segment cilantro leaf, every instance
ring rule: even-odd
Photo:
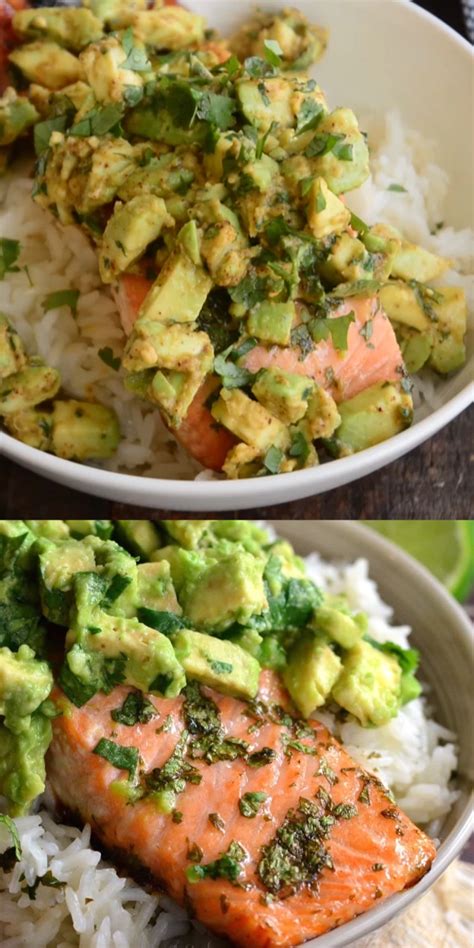
[[[208,334],[216,354],[221,353],[231,345],[238,337],[239,332],[234,321],[228,312],[230,300],[226,289],[217,287],[208,296],[199,315],[197,322],[197,327]]]
[[[245,792],[239,801],[239,808],[241,815],[247,818],[254,818],[267,798],[267,794],[264,792],[255,791],[257,792]]]
[[[132,28],[130,26],[125,32],[122,38],[122,46],[126,54],[126,58],[124,62],[120,63],[120,68],[138,72],[143,72],[151,70],[151,64],[147,57],[146,50],[134,45]]]
[[[34,142],[35,152],[38,157],[48,148],[51,135],[53,131],[65,132],[68,122],[68,116],[64,114],[38,123],[34,126]]]
[[[274,75],[275,71],[273,67],[264,59],[260,57],[254,56],[247,58],[244,62],[244,70],[253,78],[260,78],[272,75]]]
[[[139,753],[137,747],[125,747],[110,740],[105,738],[101,738],[92,753],[102,757],[114,766],[120,769],[127,770],[132,778],[135,774],[138,766],[139,758]]]
[[[396,183],[393,183],[388,186],[387,190],[391,192],[402,193],[408,193],[407,189],[401,185]]]
[[[236,103],[229,96],[221,95],[211,92],[205,92],[200,94],[196,110],[196,114],[199,119],[206,121],[224,131],[230,128],[234,123],[234,114],[236,110]]]
[[[128,726],[133,726],[138,723],[145,724],[158,714],[154,705],[147,699],[143,693],[139,691],[135,691],[128,694],[120,708],[112,710],[111,715],[112,719],[118,723]]]
[[[101,360],[109,367],[115,371],[119,371],[121,365],[121,361],[120,357],[115,356],[111,347],[105,347],[98,350],[98,355]]]
[[[324,114],[324,108],[322,104],[313,99],[306,98],[303,102],[298,114],[296,129],[297,134],[301,134],[315,128],[321,120]]]
[[[12,841],[12,846],[3,853],[0,857],[0,864],[7,856],[8,863],[12,863],[11,868],[13,868],[13,864],[21,859],[22,855],[22,849],[18,832],[15,822],[8,815],[0,814],[0,825],[4,825],[9,833]],[[6,871],[10,870],[3,865],[2,867]]]
[[[239,284],[234,287],[229,288],[229,293],[233,302],[244,305],[247,310],[251,309],[259,302],[265,299],[267,287],[267,282],[266,278],[258,276],[254,271],[250,271]]]
[[[13,272],[19,272],[19,267],[15,265],[21,251],[21,246],[18,240],[7,238],[0,238],[0,280],[3,280],[6,273]]]
[[[302,361],[314,350],[314,343],[307,326],[303,323],[291,331],[291,342],[292,346],[297,346],[300,350],[299,360]]]
[[[70,308],[71,312],[74,317],[77,315],[77,305],[80,294],[79,290],[69,289],[65,289],[63,290],[55,291],[49,294],[43,299],[42,306],[45,313],[51,310],[66,306]]]
[[[284,457],[283,451],[282,451],[274,445],[267,451],[262,463],[270,474],[278,474]]]
[[[215,358],[214,369],[217,374],[221,376],[223,387],[230,389],[243,387],[248,384],[253,379],[254,375],[246,369],[237,365],[227,357],[228,350]]]
[[[348,340],[348,332],[350,324],[355,321],[355,316],[354,312],[350,312],[349,314],[331,318],[318,318],[312,321],[311,326],[311,334],[315,342],[328,339],[331,334],[334,347],[339,351],[343,351],[347,350]]]
[[[341,299],[352,296],[371,296],[380,289],[383,284],[381,281],[367,279],[369,280],[361,280],[350,283],[343,283],[336,287],[332,292],[336,298]]]
[[[292,440],[289,452],[290,457],[300,459],[303,464],[305,463],[309,455],[309,444],[301,431],[297,431],[292,434]]]
[[[353,145],[345,140],[345,135],[338,133],[324,133],[315,135],[304,152],[307,158],[317,157],[321,157],[331,152],[340,160],[350,161],[353,160]]]
[[[277,40],[266,39],[264,42],[264,54],[266,61],[272,66],[279,68],[282,62],[283,51]]]
[[[111,104],[92,109],[77,123],[69,130],[69,135],[76,137],[102,136],[109,132],[113,134],[119,135],[121,130],[120,126],[120,122],[123,116],[123,105],[118,105]]]
[[[232,883],[236,882],[242,871],[242,864],[246,856],[246,852],[238,842],[232,841],[227,851],[219,856],[217,859],[205,865],[193,865],[187,868],[186,874],[188,882],[195,883],[207,877],[214,879],[223,878]]]
[[[169,636],[179,630],[186,627],[185,622],[178,616],[174,613],[156,610],[145,607],[139,607],[137,610],[137,617],[140,622],[149,627],[161,632],[163,634]]]

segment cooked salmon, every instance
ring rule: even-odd
[[[379,382],[400,381],[403,359],[392,325],[380,306],[377,297],[363,298],[352,297],[347,299],[330,315],[334,318],[354,312],[355,320],[349,326],[346,350],[337,351],[331,338],[320,341],[305,358],[297,346],[289,348],[257,346],[248,353],[244,360],[245,367],[251,372],[256,372],[263,368],[275,367],[289,372],[311,377],[320,385],[331,393],[337,402],[350,399],[365,389]]]
[[[221,471],[228,453],[237,442],[233,434],[216,422],[208,406],[208,400],[220,385],[220,381],[216,375],[210,375],[205,381],[198,391],[189,408],[186,416],[178,429],[173,429],[173,433],[177,439],[193,458],[206,467],[217,472]]]
[[[281,948],[293,946],[349,921],[389,896],[415,884],[429,869],[436,852],[432,841],[403,814],[377,779],[362,770],[319,722],[298,722],[276,706],[262,702],[250,704],[192,684],[175,700],[147,696],[157,714],[145,723],[125,724],[112,719],[131,691],[122,685],[108,695],[98,694],[81,708],[74,707],[60,692],[56,693],[66,712],[53,721],[54,735],[47,762],[50,785],[58,801],[91,825],[105,849],[117,853],[132,870],[141,864],[168,893],[210,929],[246,948]],[[127,773],[99,754],[101,738],[139,754],[139,770],[134,779],[135,797],[128,798],[118,788],[126,786]],[[162,812],[152,788],[165,785],[167,771],[177,794],[172,812]],[[279,687],[270,673],[262,674],[262,693],[269,701],[279,696]],[[184,755],[178,768],[169,765],[179,751]]]

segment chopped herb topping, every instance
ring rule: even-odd
[[[328,764],[326,760],[323,758],[320,763],[317,773],[318,776],[324,776],[328,781],[330,785],[333,785],[339,781],[336,774]]]
[[[6,273],[19,272],[19,267],[15,265],[21,251],[21,246],[19,241],[8,238],[0,238],[0,280],[4,279]]]
[[[104,758],[115,767],[128,771],[131,778],[135,776],[137,770],[139,759],[139,750],[135,747],[125,747],[105,738],[101,738],[94,749],[93,753]]]
[[[113,350],[108,346],[102,348],[98,350],[98,355],[101,360],[110,368],[115,371],[119,371],[121,366],[121,361],[120,357],[114,355]]]
[[[281,66],[282,58],[284,55],[280,45],[277,40],[266,39],[264,42],[264,52],[265,58],[269,64],[277,68]]]
[[[383,871],[385,867],[384,864],[380,863],[374,863],[371,868],[373,872],[378,872]]]
[[[387,190],[391,192],[404,193],[408,193],[406,188],[401,185],[396,183],[391,183],[393,184],[390,184]]]
[[[173,792],[178,794],[184,791],[187,782],[197,784],[201,782],[202,777],[196,767],[184,759],[189,733],[185,729],[177,743],[173,752],[166,762],[160,767],[155,768],[145,776],[145,783],[150,792]]]
[[[264,467],[271,474],[278,474],[280,470],[281,464],[284,458],[284,453],[280,449],[273,445],[267,452],[263,460]]]
[[[4,872],[9,872],[22,857],[22,849],[19,834],[15,822],[8,815],[0,814],[0,824],[5,826],[11,838],[12,845],[3,852],[0,856],[0,867]]]
[[[265,747],[258,751],[254,752],[249,755],[246,762],[252,767],[257,768],[270,764],[277,756],[276,752],[271,747]]]
[[[208,817],[209,822],[218,830],[222,833],[225,829],[225,823],[221,816],[216,812],[211,812]]]
[[[239,808],[241,815],[247,818],[252,818],[256,816],[265,800],[267,799],[267,794],[263,792],[247,792],[239,799]]]
[[[213,671],[218,675],[231,674],[233,670],[233,665],[229,663],[220,661],[213,660],[208,657],[207,658],[208,663]]]
[[[147,57],[145,49],[135,46],[132,28],[130,26],[124,33],[122,37],[122,46],[127,58],[120,64],[120,68],[138,72],[143,72],[151,70],[151,64]]]
[[[232,841],[227,851],[219,856],[216,860],[205,865],[195,865],[188,867],[186,874],[187,878],[190,883],[195,883],[205,878],[217,879],[220,878],[226,879],[235,884],[242,872],[243,867],[242,864],[247,855],[245,850],[238,842]]]
[[[203,850],[195,843],[193,843],[188,846],[187,857],[191,862],[196,863],[201,863],[203,856]]]
[[[77,316],[77,307],[80,291],[72,289],[67,289],[63,290],[57,291],[51,293],[44,298],[42,303],[42,307],[45,312],[65,306],[69,307],[73,316]]]
[[[138,723],[144,724],[149,722],[153,718],[159,714],[153,704],[147,699],[141,691],[135,691],[128,694],[121,707],[112,711],[111,716],[114,721],[128,726],[132,726]]]
[[[333,817],[322,815],[318,806],[309,800],[301,798],[297,807],[289,811],[283,823],[270,843],[262,849],[262,855],[257,868],[258,875],[267,889],[274,895],[286,895],[296,891],[303,885],[313,885],[323,868],[333,868],[331,857],[323,842],[328,838],[331,828],[335,821]]]
[[[104,106],[95,108],[91,110],[77,123],[69,130],[69,135],[76,137],[102,136],[108,133],[119,136],[121,132],[121,127],[120,122],[123,115],[123,109],[122,105],[109,104]]]
[[[173,823],[178,824],[182,822],[184,817],[182,812],[175,809],[172,812],[172,819]]]
[[[335,818],[339,819],[348,820],[354,817],[358,814],[357,808],[352,804],[347,804],[341,803],[331,808],[331,813]]]

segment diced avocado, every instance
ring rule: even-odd
[[[341,423],[331,440],[327,442],[329,449],[338,457],[352,454],[387,440],[411,425],[413,417],[413,403],[410,395],[392,383],[379,383],[365,390],[346,402],[339,404],[338,408],[341,418]]]
[[[139,164],[118,192],[121,199],[126,200],[136,196],[151,193],[168,200],[173,196],[190,186],[199,173],[199,165],[194,154],[186,149],[176,148],[169,152],[154,155],[150,145],[142,144],[135,146],[135,155]],[[154,146],[160,149],[164,146]]]
[[[379,294],[380,303],[390,320],[407,326],[422,332],[430,328],[431,321],[421,304],[414,289],[406,284],[394,281],[388,283],[380,289]]]
[[[37,659],[33,650],[23,643],[15,654],[7,647],[0,648],[0,713],[5,719],[5,725],[13,731],[20,730],[28,723],[20,720],[32,714],[50,694],[53,684],[52,674],[48,664]]]
[[[271,414],[258,402],[254,401],[239,389],[228,389],[222,388],[219,397],[212,405],[211,412],[214,418],[246,443],[263,453],[269,450],[273,445],[283,450],[289,446],[290,437],[287,426]]]
[[[182,611],[177,599],[171,576],[170,565],[166,560],[156,562],[142,563],[137,567],[138,585],[138,596],[139,610],[145,609],[160,613],[172,613],[180,616]],[[142,615],[138,616],[145,621]]]
[[[99,258],[99,266],[101,277],[104,283],[113,283],[119,273],[129,268],[145,251],[148,245],[158,237],[164,227],[173,227],[174,219],[168,214],[165,203],[162,199],[150,194],[133,198],[126,203],[116,202],[112,214],[107,223],[101,243]]]
[[[290,341],[291,330],[296,317],[295,303],[290,300],[285,303],[280,303],[266,300],[258,304],[251,310],[248,320],[248,332],[250,336],[255,336],[265,342],[282,346],[288,345]]]
[[[137,40],[157,49],[176,51],[194,46],[202,43],[204,39],[205,21],[204,17],[187,11],[179,6],[166,6],[159,9],[136,12],[131,19],[134,36]]]
[[[73,592],[76,573],[81,572],[93,571],[95,567],[93,550],[79,541],[71,539],[63,542],[58,546],[48,542],[43,544],[42,551],[39,556],[39,587],[42,611],[46,618],[55,623],[61,625],[68,626],[70,611],[74,601]]]
[[[186,549],[193,549],[197,548],[211,526],[212,521],[206,520],[164,520],[160,522],[170,536],[178,543]]]
[[[35,408],[25,409],[25,410],[6,415],[4,421],[5,426],[12,436],[24,443],[39,450],[46,451],[50,451],[51,446],[52,417],[51,412],[43,412]]]
[[[204,122],[196,121],[191,128],[182,127],[174,123],[171,114],[164,108],[159,108],[152,99],[151,102],[140,103],[137,107],[130,110],[125,121],[125,127],[128,134],[153,141],[162,142],[171,146],[198,144],[203,142],[206,132],[206,126]]]
[[[342,671],[342,661],[331,648],[324,636],[308,632],[302,634],[289,653],[286,667],[283,669],[282,676],[285,684],[295,705],[305,718],[309,717],[315,709],[326,703],[332,690]]]
[[[6,317],[0,313],[0,381],[26,367],[27,359],[22,342],[19,336],[13,328]]]
[[[194,322],[198,316],[212,287],[212,281],[202,268],[195,265],[187,254],[178,251],[171,254],[149,292],[139,312],[139,322],[143,324],[152,321],[179,323]]]
[[[218,562],[212,562],[194,576],[186,581],[179,595],[184,613],[191,626],[208,631],[223,631],[235,622],[245,624],[252,614],[260,613],[268,606],[263,581],[264,561],[257,559],[245,551],[239,551],[220,555]]]
[[[430,366],[436,371],[441,374],[447,374],[455,371],[463,366],[466,360],[466,349],[463,342],[459,342],[451,336],[436,335],[429,361]]]
[[[94,616],[94,625],[101,631],[92,633],[83,628],[77,633],[70,631],[67,637],[67,645],[72,646],[65,659],[71,672],[87,685],[97,673],[94,657],[102,662],[107,659],[123,659],[123,682],[147,693],[157,693],[171,698],[179,694],[185,684],[184,672],[174,653],[173,647],[168,637],[154,629],[149,628],[134,618],[123,618],[109,615],[98,610]]]
[[[397,337],[403,357],[404,363],[408,374],[414,374],[418,372],[428,360],[432,351],[433,343],[432,333],[428,331],[421,332],[402,325],[397,326]]]
[[[181,663],[188,679],[194,679],[220,692],[244,699],[250,699],[256,696],[259,684],[260,665],[254,657],[232,642],[194,631],[185,629],[178,631],[174,639],[175,654]]]
[[[121,102],[125,94],[132,88],[140,93],[143,86],[143,79],[141,73],[124,67],[123,65],[127,59],[127,55],[119,39],[112,37],[108,37],[100,42],[89,45],[80,56],[80,60],[84,73],[85,79],[92,89],[96,100],[101,103],[112,103]]]
[[[433,345],[430,361],[431,366],[437,371],[443,374],[456,370],[464,364],[466,357],[466,353],[464,339],[467,327],[467,305],[465,293],[460,287],[452,287],[436,288],[437,298],[433,306],[435,314]]]
[[[256,159],[245,166],[244,171],[253,181],[257,189],[262,192],[266,192],[270,189],[275,178],[279,176],[279,167],[278,163],[264,153],[260,159]]]
[[[0,383],[0,415],[7,415],[25,410],[35,406],[43,401],[54,397],[60,386],[61,381],[59,373],[55,369],[39,364],[31,364],[14,374],[10,375]]]
[[[337,236],[336,240],[332,243],[329,255],[321,266],[321,273],[324,279],[334,285],[344,282],[356,282],[373,276],[372,266],[368,271],[367,265],[371,263],[371,259],[363,243],[357,238],[346,232]]]
[[[451,266],[450,261],[440,257],[413,243],[403,240],[400,249],[394,254],[392,266],[392,276],[406,281],[415,280],[422,283],[426,283],[437,278]]]
[[[330,189],[337,195],[361,186],[369,175],[369,156],[367,144],[359,129],[356,117],[350,109],[340,108],[323,117],[315,132],[314,145],[309,144],[306,154],[311,155],[310,162],[316,174],[324,177]],[[324,149],[328,142],[323,136],[342,136],[336,144],[324,154],[318,152],[318,148]]]
[[[114,454],[120,441],[120,426],[115,412],[106,406],[99,404],[77,401],[72,399],[68,401],[54,401],[53,408],[52,449],[57,456],[67,459],[78,460],[108,458]]]
[[[113,29],[123,28],[129,25],[131,18],[134,13],[147,8],[147,0],[84,0],[84,6],[90,8],[96,17]]]
[[[270,39],[277,43],[281,49],[282,68],[293,71],[307,69],[320,58],[327,44],[327,31],[323,28],[310,24],[302,13],[294,8],[288,7],[277,13],[258,10],[231,41],[231,48],[241,61],[250,56],[265,57],[266,51],[265,42]]]
[[[220,286],[234,286],[241,282],[247,271],[249,262],[248,255],[243,252],[246,242],[242,234],[240,226],[236,228],[229,220],[224,221],[213,224],[204,231],[201,247],[201,252],[213,279],[214,283]]]
[[[298,426],[306,437],[310,441],[320,438],[331,438],[341,422],[341,417],[336,403],[330,394],[326,390],[319,386],[315,386],[309,398],[307,411],[303,419]]]
[[[70,532],[65,520],[24,520],[25,523],[30,531],[38,538],[44,538],[54,543],[70,539]]]
[[[0,146],[5,146],[12,143],[32,126],[40,117],[35,107],[26,97],[18,95],[12,87],[8,88],[0,99]]]
[[[103,31],[101,22],[90,10],[82,8],[61,8],[44,6],[39,9],[26,9],[17,11],[13,17],[13,30],[23,39],[45,39],[53,41],[74,51],[78,51],[101,37]]]
[[[128,617],[135,616],[138,602],[138,570],[135,558],[113,541],[89,535],[82,542],[85,547],[93,551],[96,573],[84,573],[76,578],[75,600],[76,604],[75,623],[77,627],[91,625],[90,617],[94,608],[99,605],[101,609],[114,615]]]
[[[331,639],[343,648],[348,649],[352,648],[362,637],[364,629],[364,623],[357,621],[356,617],[352,617],[349,613],[324,604],[316,609],[312,624],[315,628],[322,631]]]
[[[113,521],[109,520],[67,520],[65,521],[70,531],[72,537],[76,539],[80,539],[87,536],[96,536],[104,540],[108,540],[112,536],[113,530]]]
[[[15,48],[9,55],[9,60],[18,67],[27,79],[53,90],[57,90],[77,81],[82,78],[82,68],[78,59],[71,53],[52,42],[38,41]]]
[[[237,479],[251,477],[256,475],[262,466],[262,455],[259,449],[244,443],[238,443],[227,453],[225,461],[222,468],[223,473],[230,479]]]
[[[177,238],[177,242],[187,255],[195,266],[202,267],[202,261],[200,247],[200,240],[196,222],[195,220],[189,220],[181,229]]]
[[[398,713],[400,705],[401,669],[396,658],[378,650],[362,639],[353,646],[344,657],[342,673],[333,687],[332,696],[337,703],[356,717],[363,726],[373,725],[378,726],[385,724]]]
[[[150,559],[152,553],[161,546],[160,536],[156,527],[152,521],[148,520],[116,520],[115,523],[117,538],[120,543],[135,556],[139,556],[141,560],[146,561]]]
[[[292,81],[282,76],[273,78],[259,79],[243,79],[238,81],[236,85],[238,99],[244,116],[262,133],[267,133],[273,121],[283,128],[292,126],[295,118],[292,106],[292,98],[294,91]]]
[[[318,240],[335,233],[340,233],[350,224],[351,214],[349,210],[337,196],[330,190],[323,177],[315,177],[308,195],[307,215],[309,226],[313,234]]]
[[[290,373],[274,368],[268,368],[260,372],[254,385],[252,391],[258,401],[276,417],[286,424],[292,424],[300,420],[306,413],[308,406],[308,400],[315,388],[314,383],[304,376]]]
[[[202,573],[206,566],[207,561],[203,553],[193,550],[186,550],[175,544],[159,548],[152,556],[152,562],[160,562],[164,561],[168,563],[170,568],[172,580],[179,596],[185,583],[191,583],[196,582],[198,578]]]

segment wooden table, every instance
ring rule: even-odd
[[[243,512],[240,516],[290,519],[463,519],[473,515],[472,494],[474,451],[474,409],[471,408],[421,447],[385,468],[354,483],[325,494],[286,504]],[[0,516],[12,518],[81,518],[170,517],[170,512],[157,509],[148,510],[96,498],[49,482],[3,458],[0,462]],[[230,510],[218,516],[231,518],[239,515],[238,511]],[[209,511],[200,516],[216,518],[215,512]],[[175,516],[197,516],[184,512]]]

